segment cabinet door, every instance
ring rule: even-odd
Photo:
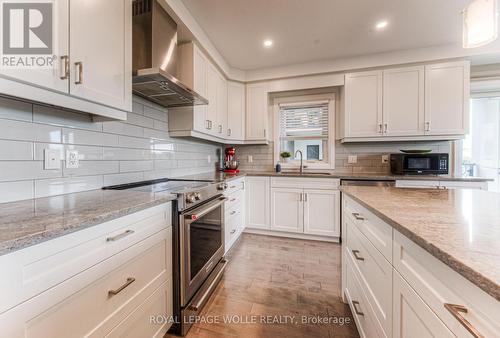
[[[227,82],[225,78],[220,74],[218,74],[217,98],[217,123],[218,123],[216,132],[219,137],[224,138],[228,132],[226,132],[227,126],[227,96],[228,98],[227,91]]]
[[[411,136],[424,134],[424,66],[384,70],[383,75],[383,127],[384,135],[389,136]]]
[[[112,0],[91,2],[84,0],[71,0],[70,11],[70,94],[78,97],[124,110],[131,110],[132,99],[131,84],[131,27],[132,23],[131,6],[131,0]]]
[[[193,77],[193,87],[194,91],[198,93],[204,97],[207,97],[207,62],[208,62],[202,53],[197,47],[193,47],[193,68],[194,72]],[[207,105],[197,105],[193,107],[194,113],[194,130],[202,132],[207,132],[208,128],[207,117]]]
[[[215,68],[211,63],[207,63],[207,98],[209,102],[207,108],[207,112],[206,116],[208,128],[208,132],[211,134],[217,134],[218,129],[217,120],[217,96],[219,79],[217,70]]]
[[[304,206],[303,196],[304,198],[303,189],[287,188],[271,188],[271,230],[291,232],[299,233],[303,233],[304,227],[304,217],[303,212]]]
[[[346,74],[345,79],[345,137],[377,137],[382,136],[382,71],[370,71],[365,72]]]
[[[228,124],[227,133],[227,138],[231,140],[244,140],[245,112],[245,89],[244,85],[236,82],[228,82],[228,109],[227,126]]]
[[[246,204],[246,226],[250,228],[265,229],[270,229],[270,206],[269,202],[270,188],[270,181],[268,177],[246,177],[246,194],[245,198]]]
[[[251,84],[247,85],[247,93],[246,97],[247,101],[246,118],[246,140],[266,140],[268,136],[268,90],[266,84],[259,83],[257,84]]]
[[[465,134],[468,129],[469,89],[470,75],[469,62],[451,62],[449,63],[437,64],[425,66],[425,134],[432,135],[456,135]]]
[[[45,69],[30,69],[32,68],[22,69],[14,68],[10,69],[4,67],[0,68],[0,76],[4,76],[12,79],[47,88],[60,92],[68,93],[69,79],[67,76],[65,79],[64,68],[65,59],[62,57],[69,57],[68,44],[69,40],[68,36],[69,30],[69,0],[60,0],[52,2],[52,13],[53,23],[52,27],[56,29],[53,35],[52,48],[52,55],[54,56],[53,67]],[[10,56],[6,54],[5,57]]]
[[[397,271],[393,270],[393,338],[429,338],[433,337],[438,338],[455,337],[440,319],[423,301],[415,292],[405,280],[401,277]]]
[[[306,189],[304,199],[304,233],[314,235],[340,237],[340,191],[322,190],[316,190]]]

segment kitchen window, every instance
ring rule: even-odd
[[[275,114],[275,141],[275,149],[274,154],[275,162],[280,162],[284,168],[295,168],[300,166],[300,154],[296,153],[299,149],[302,153],[304,165],[311,169],[334,169],[334,126],[335,98],[334,94],[323,95],[312,95],[297,97],[277,98],[274,100]],[[288,160],[280,157],[283,152],[287,152],[292,155]]]

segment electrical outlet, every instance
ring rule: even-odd
[[[349,155],[348,158],[348,164],[356,164],[357,162],[357,155]]]
[[[78,151],[74,150],[68,150],[66,153],[66,168],[70,169],[74,169],[79,167],[79,155]]]
[[[386,164],[387,163],[389,162],[389,155],[382,155],[382,163]]]
[[[253,156],[252,155],[248,155],[247,158],[248,163],[253,163]]]
[[[44,169],[47,170],[56,170],[60,169],[61,165],[60,166],[61,156],[60,150],[54,149],[45,149],[44,152]]]

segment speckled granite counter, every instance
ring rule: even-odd
[[[437,258],[492,296],[500,301],[500,194],[488,191],[453,189],[445,190],[389,188],[379,187],[358,187],[350,186],[340,188],[343,192],[351,197]]]
[[[175,195],[158,193],[154,194],[130,191],[92,190],[92,191],[42,198],[0,204],[0,256],[5,254],[88,227],[95,225],[172,200],[176,197]]]

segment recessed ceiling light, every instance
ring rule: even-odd
[[[379,30],[383,29],[388,26],[388,22],[387,20],[383,20],[376,23],[375,27],[378,31]]]
[[[273,41],[269,39],[265,39],[267,40],[264,40],[263,45],[266,47],[271,47],[273,45]]]

